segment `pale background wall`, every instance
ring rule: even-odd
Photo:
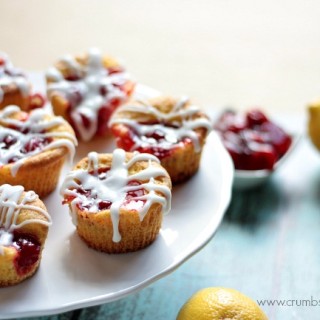
[[[233,105],[242,109],[254,105],[260,105],[272,112],[282,111],[289,112],[304,112],[306,103],[320,95],[320,1],[316,0],[267,1],[249,0],[204,0],[200,1],[180,0],[124,0],[120,1],[94,0],[0,0],[0,49],[7,52],[17,66],[30,70],[45,70],[58,57],[66,53],[76,53],[85,51],[89,46],[96,46],[113,55],[123,58],[127,67],[139,81],[171,94],[187,94],[202,104],[215,106],[219,108],[226,105]]]

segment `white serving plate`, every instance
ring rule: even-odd
[[[0,319],[48,315],[109,302],[122,298],[141,289],[173,271],[185,261],[202,248],[214,235],[222,219],[231,197],[231,193],[233,177],[233,167],[231,159],[216,134],[212,131],[203,152],[202,162],[198,173],[190,180],[174,188],[173,193],[172,211],[164,218],[163,225],[158,238],[152,245],[145,249],[134,253],[113,255],[101,253],[88,248],[77,235],[66,206],[62,205],[58,189],[43,200],[52,216],[53,223],[49,233],[39,270],[33,277],[18,285],[0,289]],[[99,139],[92,143],[81,143],[77,149],[76,162],[92,150],[99,152],[109,152],[113,150],[114,146],[111,138]],[[148,95],[154,93],[152,89],[142,86],[138,86],[139,94]],[[38,75],[34,79],[40,89],[43,89],[42,77]],[[62,177],[68,169],[65,167]]]

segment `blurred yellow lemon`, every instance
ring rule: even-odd
[[[267,317],[256,303],[248,297],[233,289],[215,287],[203,289],[194,294],[182,307],[177,317],[177,320],[267,320]]]
[[[308,132],[311,139],[311,140],[316,147],[320,150],[320,100],[319,100],[310,104],[308,108],[309,113]]]

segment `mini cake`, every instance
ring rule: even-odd
[[[288,150],[292,142],[292,137],[288,134],[280,127],[269,119],[260,109],[253,109],[243,114],[237,113],[231,110],[225,110],[216,121],[214,127],[220,135],[223,143],[231,156],[236,170],[273,170],[276,163]]]
[[[169,213],[171,202],[171,183],[168,173],[159,163],[158,159],[150,154],[128,153],[121,149],[117,149],[111,154],[98,154],[94,152],[89,153],[87,158],[82,159],[67,176],[61,188],[61,193],[64,198],[63,204],[68,204],[79,235],[89,246],[97,250],[109,253],[118,253],[135,251],[144,248],[153,242],[157,236],[162,222],[162,213]]]
[[[22,111],[16,106],[8,106],[0,112],[0,184],[23,185],[26,190],[33,190],[40,196],[45,196],[55,189],[61,169],[65,160],[65,156],[69,154],[71,158],[74,156],[76,141],[74,133],[70,125],[64,119],[50,115],[43,109],[37,109],[30,112],[29,114]]]
[[[308,132],[312,142],[317,149],[320,150],[320,101],[316,101],[312,103],[311,103],[308,108],[309,115],[308,126]]]
[[[44,204],[33,191],[24,192],[23,186],[13,186],[5,184],[0,187],[0,286],[7,286],[17,284],[33,275],[39,267],[41,257],[51,220]]]
[[[46,76],[48,87],[48,96],[50,100],[55,114],[64,117],[73,127],[76,133],[82,140],[87,141],[91,140],[96,134],[103,135],[108,131],[108,122],[111,114],[119,105],[125,102],[132,93],[134,88],[134,84],[130,79],[129,75],[119,63],[111,57],[102,55],[98,49],[90,49],[87,55],[78,57],[66,56],[57,62],[55,66],[49,69]]]
[[[6,54],[0,52],[0,110],[9,105],[15,105],[19,106],[22,110],[27,111],[34,108],[43,107],[45,101],[42,95],[38,93],[34,94],[31,93],[31,84],[22,71],[14,67]]]
[[[181,182],[189,178],[198,170],[201,156],[201,152],[207,136],[210,131],[212,126],[208,118],[198,107],[194,105],[186,98],[177,99],[169,97],[158,97],[147,101],[134,101],[120,107],[113,115],[110,122],[110,128],[116,139],[117,146],[127,151],[136,151],[153,154],[159,158],[163,166],[168,172],[173,183]]]

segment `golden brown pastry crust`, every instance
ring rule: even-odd
[[[13,247],[4,247],[4,253],[0,255],[0,287],[10,286],[17,284],[30,277],[34,275],[38,268],[40,264],[41,259],[42,251],[44,247],[48,232],[48,226],[42,224],[36,223],[29,223],[24,225],[18,229],[19,233],[27,234],[32,236],[39,241],[41,248],[38,261],[32,266],[28,272],[21,274],[18,273],[15,267],[15,261],[17,254],[17,250]],[[39,219],[45,221],[49,220],[42,214],[31,209],[21,209],[17,221],[17,225],[25,221],[32,219]],[[47,210],[43,202],[38,198],[33,201],[27,204],[30,205],[35,206],[47,211]],[[22,196],[23,198],[25,195],[25,191]]]
[[[167,157],[160,159],[162,165],[168,172],[171,178],[173,184],[184,182],[196,173],[199,168],[201,157],[201,153],[206,140],[207,132],[207,128],[197,128],[193,130],[198,136],[201,148],[200,152],[196,152],[193,144],[189,143],[181,144],[177,147],[173,148],[172,153]],[[123,110],[120,107],[113,115],[112,119],[128,119],[136,121],[139,123],[157,123],[158,119],[154,115],[146,113],[142,113],[134,111]],[[160,96],[147,100],[147,104],[151,105],[163,113],[169,113],[178,102],[178,99],[168,96]],[[118,123],[112,125],[116,132],[122,132],[123,136],[129,131],[127,126],[123,124],[116,124]],[[203,112],[199,111],[192,116],[192,119],[209,119]],[[176,122],[181,123],[182,119],[181,117],[176,117],[167,122],[173,124]],[[129,105],[136,105],[140,106],[144,104],[139,101],[132,100],[127,103]],[[191,101],[187,101],[182,109],[186,109],[192,105]]]
[[[67,122],[73,125],[73,121],[71,118],[69,109],[70,105],[69,101],[64,95],[57,91],[53,90],[49,96],[53,111],[55,115],[63,117]],[[104,54],[102,57],[102,63],[105,68],[122,68],[121,64],[117,60],[111,56]],[[71,76],[73,71],[69,68],[67,63],[62,60],[58,60],[54,65],[55,68],[60,71],[64,78]],[[128,98],[132,95],[135,86],[134,82],[129,80],[126,84],[123,85],[123,89]],[[88,64],[89,54],[83,54],[81,55],[77,55],[73,58],[82,66],[87,66]],[[56,82],[49,77],[48,75],[46,78],[47,85]],[[84,71],[80,76],[83,77],[85,76]],[[108,134],[107,130],[104,134]],[[78,132],[75,133],[78,135]]]
[[[26,191],[31,190],[35,191],[41,198],[51,193],[56,188],[62,167],[65,161],[66,155],[68,155],[68,150],[64,147],[60,147],[46,150],[36,155],[26,158],[15,176],[12,176],[11,169],[14,164],[7,164],[1,167],[0,168],[0,185],[7,183],[13,185],[23,185]],[[52,128],[47,132],[57,132],[68,133],[75,137],[73,129],[68,123],[63,123]],[[18,119],[24,116],[24,112],[17,112],[12,115],[12,119]],[[58,140],[62,138],[68,139],[67,134],[65,137],[53,138],[53,140]],[[47,120],[51,119],[54,117],[47,115]],[[0,120],[0,126],[5,126],[5,124]]]
[[[24,95],[18,87],[18,86],[13,83],[5,86],[1,86],[1,90],[3,91],[3,98],[1,102],[0,103],[0,110],[10,105],[15,105],[19,106],[22,110],[27,111],[29,108],[30,99],[29,95]],[[29,91],[31,91],[31,85],[29,85],[30,89]]]
[[[120,67],[122,67],[121,66],[118,61],[114,58],[108,55],[103,55],[102,60],[103,65],[105,68]],[[67,64],[63,61],[59,60],[54,65],[62,74],[65,78],[66,78],[71,75],[71,71]],[[77,55],[76,54],[75,59],[80,65],[85,66],[88,64],[88,54],[83,54],[81,55]],[[51,83],[50,78],[47,78],[47,83]]]
[[[76,215],[77,223],[77,231],[80,237],[86,242],[88,246],[100,251],[108,253],[121,253],[137,251],[150,245],[156,238],[160,229],[162,221],[162,205],[156,203],[151,206],[143,220],[140,221],[138,212],[134,210],[129,210],[122,207],[120,210],[119,221],[119,231],[121,235],[121,241],[117,243],[112,241],[113,233],[113,226],[111,218],[110,209],[92,213],[78,208],[72,213]],[[112,154],[99,154],[99,168],[110,168],[112,161]],[[128,171],[129,176],[140,171],[148,166],[148,161],[140,161],[133,164]],[[167,186],[171,189],[171,181],[169,175],[155,178],[155,183]],[[88,158],[83,158],[74,168],[74,170],[82,169],[90,171],[92,169],[88,167]],[[132,158],[133,153],[126,153],[126,161]],[[152,165],[161,167],[162,166],[154,161]],[[69,209],[72,211],[70,204]]]

